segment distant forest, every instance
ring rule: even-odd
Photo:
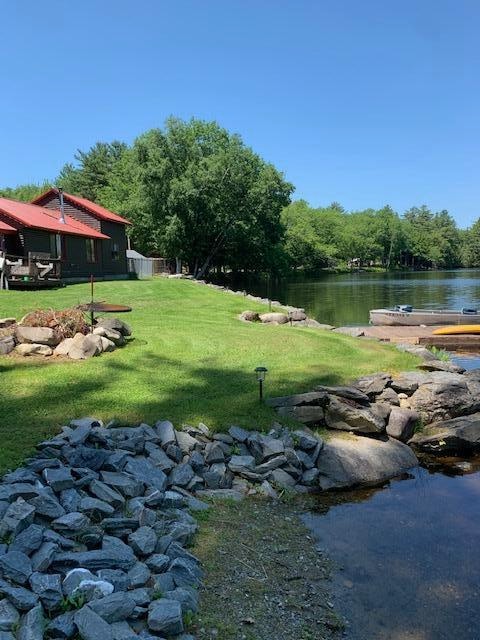
[[[116,141],[108,143],[99,142],[87,151],[78,151],[72,163],[66,163],[55,181],[0,189],[0,196],[28,201],[54,184],[67,192],[88,198],[130,219],[134,225],[129,229],[133,248],[148,256],[160,256],[183,263],[195,277],[205,277],[213,270],[282,274],[297,270],[314,273],[326,268],[335,269],[361,268],[414,269],[480,267],[480,218],[467,230],[459,229],[448,211],[431,212],[426,206],[413,207],[400,215],[387,205],[380,209],[346,211],[338,202],[315,209],[303,200],[291,201],[294,186],[285,179],[282,173],[244,144],[240,136],[228,132],[216,123],[193,119],[187,122],[171,117],[162,129],[153,129],[141,135],[130,145]]]

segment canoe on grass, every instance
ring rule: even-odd
[[[435,335],[447,335],[470,334],[480,334],[480,325],[460,325],[454,326],[442,327],[434,330],[433,333]]]

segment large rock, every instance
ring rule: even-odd
[[[406,445],[391,438],[380,440],[352,435],[347,437],[333,436],[325,444],[317,464],[320,474],[318,482],[322,490],[350,488],[356,486],[380,484],[386,480],[400,475],[409,469],[417,466],[418,462],[414,452]]]
[[[266,399],[265,404],[274,408],[301,406],[325,406],[328,400],[328,394],[322,390],[287,396],[268,398]]]
[[[111,627],[103,618],[93,611],[87,604],[74,614],[74,621],[78,629],[79,634],[82,640],[114,640]]]
[[[53,347],[57,345],[61,340],[54,333],[53,329],[46,327],[33,327],[18,325],[15,330],[15,337],[18,343],[41,344]]]
[[[470,454],[480,451],[480,413],[476,413],[471,415],[459,417],[449,420],[438,422],[430,426],[423,432],[415,434],[409,443],[420,450],[430,453],[442,455],[457,454]]]
[[[386,430],[388,435],[403,442],[407,442],[412,436],[416,425],[420,418],[419,414],[415,411],[405,408],[394,406],[391,410]]]
[[[102,348],[100,336],[86,335],[79,333],[77,333],[74,337],[69,349],[68,354],[69,357],[76,360],[87,359],[101,353]]]
[[[169,636],[181,633],[183,629],[182,609],[179,601],[163,598],[151,602],[148,613],[148,626],[151,631]]]
[[[428,381],[417,389],[410,398],[411,408],[419,412],[425,424],[470,414],[480,411],[480,398],[475,381],[466,379],[460,374],[436,371],[428,374]],[[473,395],[471,389],[475,392]]]
[[[283,417],[287,417],[302,423],[310,427],[321,425],[324,421],[324,409],[320,406],[287,406],[276,409],[278,414]]]
[[[240,318],[242,321],[251,322],[258,322],[260,318],[259,317],[259,313],[254,311],[246,310],[240,314]]]
[[[425,373],[417,371],[409,371],[407,372],[403,372],[393,378],[391,384],[391,388],[398,393],[404,393],[410,396],[417,390],[420,385],[429,381],[429,376]]]
[[[369,404],[370,401],[369,396],[358,389],[354,387],[343,386],[339,386],[329,387],[321,385],[317,385],[315,388],[315,391],[337,396],[343,398],[357,402],[361,404]]]
[[[135,608],[136,604],[135,600],[128,593],[122,592],[116,592],[101,598],[94,600],[89,603],[89,607],[96,613],[106,621],[110,623],[125,620],[130,616]]]
[[[71,346],[73,343],[74,339],[72,338],[66,338],[60,342],[56,347],[54,350],[54,355],[57,356],[68,356],[69,351]]]
[[[286,314],[277,312],[271,312],[265,313],[260,315],[259,318],[262,323],[268,323],[285,324],[288,322],[288,318]]]
[[[13,336],[5,336],[7,337],[0,338],[0,355],[6,355],[10,353],[14,350],[15,346],[15,342]]]
[[[51,347],[43,344],[23,343],[19,344],[15,347],[15,352],[19,355],[24,357],[37,355],[44,356],[50,356],[54,353]]]
[[[371,407],[360,406],[353,403],[348,404],[333,395],[328,406],[325,410],[325,422],[329,428],[362,433],[382,433],[385,429],[385,420],[378,411]]]
[[[123,321],[118,318],[107,317],[102,319],[97,320],[96,326],[99,327],[120,332],[124,336],[131,336],[131,329],[129,325]]]
[[[361,391],[370,397],[381,394],[391,381],[391,376],[387,373],[380,372],[362,377],[353,382],[353,386]]]
[[[31,609],[28,613],[23,616],[17,634],[17,640],[42,640],[44,636],[45,618],[44,620],[43,610],[41,605],[37,605]]]

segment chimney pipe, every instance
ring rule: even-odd
[[[63,189],[59,188],[58,191],[60,203],[60,221],[62,224],[66,224],[65,217],[64,204]]]

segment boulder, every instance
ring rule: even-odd
[[[73,338],[66,338],[59,343],[54,350],[54,355],[57,356],[68,356],[69,351],[74,340]]]
[[[428,374],[417,371],[410,371],[408,372],[404,372],[394,377],[391,383],[391,388],[398,393],[404,393],[408,396],[412,395],[418,388],[422,384],[427,383],[429,379]]]
[[[105,640],[114,640],[111,626],[100,616],[96,613],[87,605],[76,612],[74,616],[74,621],[82,640]]]
[[[116,592],[98,599],[92,600],[89,604],[90,609],[92,610],[107,622],[111,623],[125,620],[130,617],[136,605],[134,598],[125,592]]]
[[[286,406],[277,408],[277,412],[280,416],[287,417],[311,427],[323,424],[324,420],[324,409],[320,406]]]
[[[44,636],[45,618],[44,620],[43,610],[41,605],[37,605],[22,617],[17,634],[17,640],[42,640]]]
[[[18,325],[15,329],[15,338],[18,343],[41,344],[54,347],[61,341],[50,327],[33,327]]]
[[[326,406],[328,399],[328,394],[324,390],[320,391],[316,391],[293,395],[280,397],[267,398],[265,402],[268,406],[275,408],[301,406]]]
[[[20,618],[20,616],[16,608],[5,598],[5,599],[0,600],[0,631],[12,631],[12,629],[16,628]]]
[[[333,331],[333,332],[357,338],[358,337],[363,337],[365,334],[364,330],[358,327],[339,327],[331,330]]]
[[[329,428],[362,433],[382,433],[385,429],[385,421],[378,411],[373,410],[373,407],[366,407],[353,404],[348,404],[335,397],[331,397],[330,402],[325,411],[325,422]]]
[[[116,346],[114,342],[108,338],[102,336],[101,339],[102,351],[105,352],[111,352],[115,350]]]
[[[352,385],[370,397],[381,394],[390,383],[392,379],[390,375],[387,373],[380,372],[362,377],[356,380]]]
[[[410,398],[410,407],[419,412],[425,424],[470,414],[480,411],[480,396],[476,393],[472,394],[470,388],[476,392],[477,385],[474,381],[466,379],[460,374],[436,371],[428,374],[428,381],[417,389]]]
[[[131,329],[129,325],[123,321],[117,318],[106,318],[97,320],[96,327],[102,327],[106,329],[114,330],[120,332],[124,336],[131,336]]]
[[[321,385],[317,385],[315,388],[315,391],[337,396],[343,398],[357,402],[363,404],[369,404],[370,401],[369,396],[364,393],[355,387],[341,386],[329,387]]]
[[[8,336],[0,338],[0,355],[7,355],[13,351],[15,347],[15,341],[13,337],[14,336]]]
[[[14,325],[15,323],[16,325],[16,319],[12,317],[8,317],[10,318],[1,318],[0,321],[0,329],[4,329]]]
[[[465,369],[451,362],[436,359],[434,360],[428,360],[416,366],[418,369],[426,371],[442,371],[454,373],[464,373]]]
[[[148,614],[148,626],[151,631],[162,635],[169,636],[182,633],[183,629],[183,623],[181,603],[177,600],[172,600],[165,598],[161,598],[150,603]]]
[[[240,314],[240,320],[248,322],[257,322],[260,320],[259,315],[259,313],[257,312],[246,310]]]
[[[420,418],[419,414],[415,411],[405,408],[396,406],[392,407],[386,429],[387,434],[392,437],[403,442],[407,442],[413,435],[415,427]]]
[[[335,489],[343,489],[359,486],[375,485],[397,476],[418,465],[417,459],[410,447],[392,438],[376,439],[351,435],[347,436],[332,436],[325,444],[317,463],[317,467],[320,473],[318,481],[320,488],[324,490]]]
[[[480,413],[476,413],[471,415],[459,417],[445,421],[441,421],[427,427],[425,431],[415,434],[408,443],[422,451],[429,453],[442,455],[471,454],[480,451]]]
[[[295,309],[288,312],[288,319],[293,322],[305,321],[307,319],[307,315],[306,314],[303,310],[299,309]]]
[[[288,318],[286,314],[278,312],[271,312],[265,313],[260,315],[259,318],[262,323],[268,323],[285,324],[288,322]]]
[[[33,356],[37,355],[44,356],[50,356],[54,353],[51,347],[43,344],[23,343],[19,344],[15,347],[15,351],[18,355],[25,356]]]

